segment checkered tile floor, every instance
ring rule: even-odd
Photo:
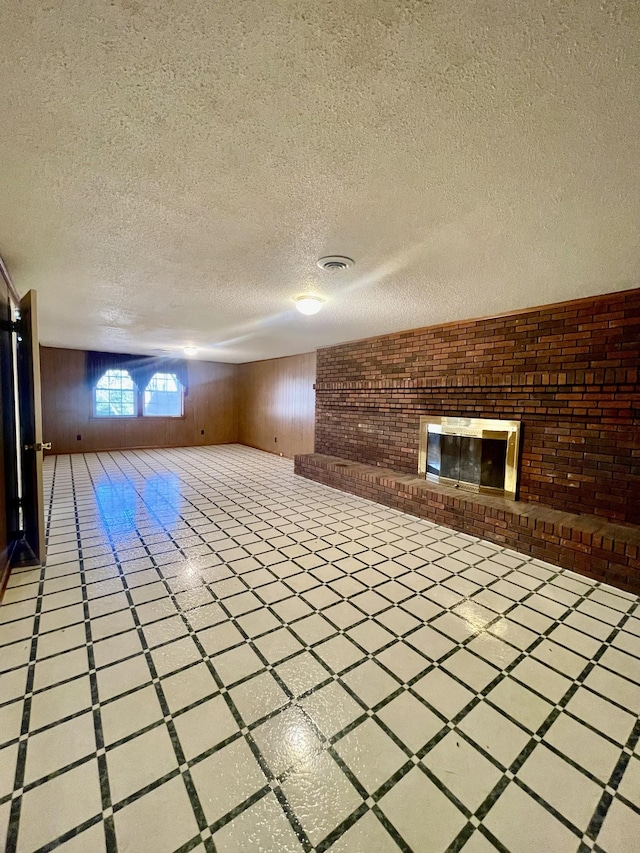
[[[67,853],[200,851],[386,853],[393,851],[602,851],[628,853],[640,849],[640,613],[637,598],[506,550],[293,476],[291,462],[237,445],[160,451],[63,456],[46,460],[48,559],[46,568],[13,573],[0,615],[0,845],[21,853],[59,849]]]

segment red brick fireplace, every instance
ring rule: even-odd
[[[322,349],[318,353],[316,393],[316,454],[296,459],[298,472],[370,497],[374,481],[376,499],[541,557],[640,592],[640,385],[640,288],[615,294],[552,305],[500,317],[424,328]],[[490,496],[449,494],[448,487],[417,480],[421,416],[508,419],[522,422],[518,501],[504,501]],[[336,457],[359,465],[336,468],[322,457]],[[514,525],[514,516],[528,523]]]

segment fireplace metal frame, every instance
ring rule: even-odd
[[[455,417],[436,417],[422,416],[420,420],[418,475],[431,482],[448,484],[477,493],[490,494],[516,500],[518,485],[518,474],[521,421]],[[500,489],[452,479],[432,474],[427,472],[427,450],[429,433],[437,433],[446,435],[505,440],[507,445],[506,451],[504,489]]]

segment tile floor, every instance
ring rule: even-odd
[[[160,451],[62,456],[46,460],[48,559],[46,568],[13,573],[0,617],[0,847],[21,853],[58,849],[66,853],[199,851],[381,853],[396,851],[602,851],[626,853],[640,849],[640,612],[636,598],[520,555],[294,476],[291,462],[238,445]]]

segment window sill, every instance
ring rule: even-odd
[[[133,421],[149,421],[168,420],[173,421],[186,420],[186,415],[177,416],[157,415],[145,415],[123,416],[99,416],[91,415],[89,418],[90,421],[106,422]]]

